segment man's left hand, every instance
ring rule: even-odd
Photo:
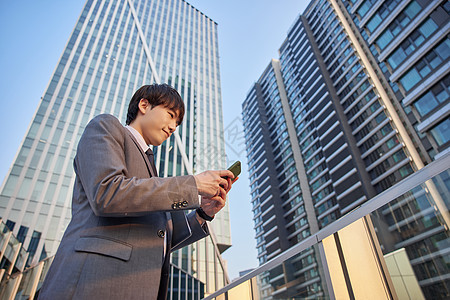
[[[219,188],[216,195],[210,198],[209,198],[202,196],[201,201],[201,207],[206,214],[211,217],[213,217],[225,206],[227,193],[230,191],[232,184],[235,180],[231,181],[233,180],[229,178],[227,178],[228,184],[226,190],[222,187]]]

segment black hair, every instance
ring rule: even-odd
[[[128,108],[126,124],[128,125],[136,119],[139,109],[139,104],[141,99],[147,99],[152,108],[159,105],[166,107],[178,112],[178,118],[177,122],[179,126],[184,118],[185,109],[183,101],[180,95],[174,88],[167,84],[153,84],[151,85],[145,85],[138,89],[134,94],[130,101]]]

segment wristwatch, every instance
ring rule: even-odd
[[[213,217],[212,217],[206,214],[202,208],[200,207],[196,209],[196,211],[200,217],[207,221],[211,221],[215,218]]]

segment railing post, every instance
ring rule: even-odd
[[[319,253],[321,260],[323,269],[323,273],[325,278],[325,281],[327,286],[328,294],[330,298],[330,300],[335,300],[334,290],[332,284],[329,270],[327,261],[326,259],[324,247],[322,242],[321,240],[318,244]]]
[[[44,266],[44,261],[41,261],[38,265],[34,267],[35,271],[34,269],[33,279],[28,295],[29,295],[29,299],[33,299],[35,295],[39,282],[40,277]]]

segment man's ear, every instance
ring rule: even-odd
[[[139,110],[142,114],[145,114],[148,109],[150,106],[150,105],[147,99],[143,98],[139,101],[139,102],[138,106]]]

